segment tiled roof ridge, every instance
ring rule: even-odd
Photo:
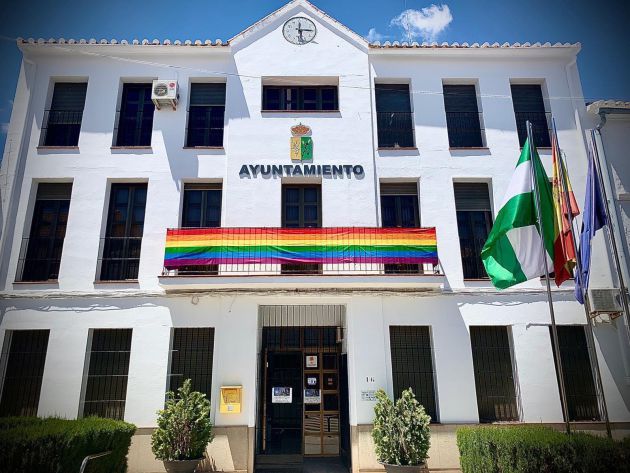
[[[113,39],[102,39],[98,40],[94,38],[88,39],[76,39],[54,38],[47,39],[41,38],[36,39],[32,38],[25,39],[23,38],[17,38],[17,44],[51,44],[74,45],[111,45],[154,46],[214,46],[226,46],[230,43],[217,39],[213,41],[209,39],[203,40],[176,40],[172,41],[168,39],[161,40],[155,39],[151,40],[147,39],[134,39],[130,41],[125,39],[121,40]]]
[[[542,43],[538,42],[532,44],[528,42],[522,43],[517,42],[513,43],[505,42],[501,44],[497,42],[492,43],[486,42],[480,44],[477,42],[470,44],[466,42],[461,43],[455,42],[451,43],[445,42],[440,43],[436,42],[412,42],[386,41],[382,44],[378,41],[370,43],[371,48],[457,48],[461,49],[472,48],[541,48],[580,47],[581,43],[565,43],[557,42],[553,44],[549,42]]]

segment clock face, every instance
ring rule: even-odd
[[[283,34],[286,40],[297,45],[303,45],[312,41],[316,35],[316,26],[310,19],[303,17],[295,17],[288,20],[283,27]]]

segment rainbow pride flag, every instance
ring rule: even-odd
[[[164,267],[168,269],[176,269],[183,266],[222,264],[287,264],[306,263],[329,264],[367,263],[386,264],[438,264],[436,233],[435,228],[387,228],[343,227],[339,228],[196,228],[167,230]]]

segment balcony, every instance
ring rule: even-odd
[[[316,289],[323,288],[346,289],[350,288],[385,289],[438,290],[445,280],[438,261],[435,228],[396,228],[336,227],[332,228],[192,228],[167,230],[164,269],[159,283],[168,291],[243,288]]]
[[[414,148],[413,115],[411,112],[377,112],[377,121],[378,147],[387,149],[391,148],[395,149],[400,148]]]

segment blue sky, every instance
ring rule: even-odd
[[[630,101],[630,0],[600,0],[596,2],[581,0],[531,0],[527,1],[471,0],[447,0],[434,2],[421,0],[313,0],[314,4],[365,37],[372,31],[372,37],[391,41],[404,39],[409,33],[420,41],[424,39],[453,42],[582,42],[582,49],[578,61],[585,98],[590,101],[604,98]],[[284,4],[284,0],[188,0],[184,2],[169,0],[110,0],[106,2],[83,0],[46,1],[4,0],[0,27],[0,67],[4,85],[0,89],[0,145],[3,149],[21,57],[14,42],[7,39],[17,37],[123,39],[227,39]]]

